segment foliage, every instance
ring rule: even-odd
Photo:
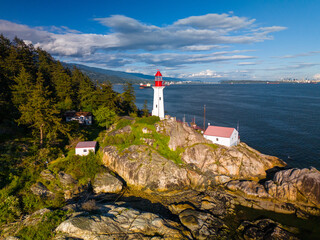
[[[31,127],[39,131],[40,139],[40,145],[42,145],[45,138],[50,136],[50,140],[56,140],[57,130],[63,133],[67,132],[66,126],[65,128],[61,122],[61,118],[57,116],[59,112],[54,106],[50,97],[50,92],[48,91],[48,87],[44,86],[44,80],[41,73],[38,73],[38,76],[35,87],[28,93],[25,94],[29,96],[25,102],[20,104],[18,108],[21,114],[21,116],[18,121],[18,122],[23,124],[27,124]]]
[[[26,226],[19,231],[17,235],[18,235],[19,239],[28,240],[33,240],[52,239],[55,235],[54,231],[57,226],[66,219],[66,212],[60,210],[56,210],[51,212],[45,213],[42,217],[42,221],[35,225]]]
[[[39,177],[41,171],[48,167],[57,173],[59,171],[64,171],[72,175],[81,183],[86,183],[89,179],[93,179],[96,173],[100,171],[101,163],[101,156],[92,154],[82,157],[69,154],[65,157],[60,157],[67,152],[66,145],[80,140],[94,140],[102,129],[96,125],[88,126],[81,126],[76,123],[66,123],[63,119],[66,110],[78,110],[94,112],[99,125],[110,126],[118,114],[134,114],[136,110],[134,93],[132,85],[128,85],[124,94],[113,91],[111,83],[106,83],[98,85],[76,68],[70,70],[66,68],[58,61],[54,60],[50,54],[40,49],[27,44],[22,40],[15,38],[12,42],[0,34],[0,133],[4,132],[6,136],[2,135],[0,141],[0,224],[13,221],[22,214],[30,213],[44,207],[57,208],[64,204],[62,192],[55,192],[55,198],[48,198],[36,196],[30,191],[30,186],[39,181],[46,181]],[[22,238],[39,239],[48,239],[50,235],[41,235],[43,231],[51,232],[44,226],[25,228],[21,233]],[[42,182],[52,191],[58,181]]]
[[[147,105],[147,100],[144,101],[143,110],[142,108],[143,115],[144,117],[148,117],[149,115],[149,111]]]
[[[122,107],[122,111],[124,115],[130,115],[130,113],[135,113],[137,112],[137,108],[135,105],[135,99],[136,101],[134,89],[131,82],[130,84],[129,82],[125,84],[123,88],[124,92],[122,94],[122,101],[121,103]]]
[[[154,126],[154,124],[160,121],[160,118],[157,116],[149,116],[151,117],[139,118],[136,120],[137,125],[138,124],[143,124],[147,125]]]
[[[120,119],[117,124],[116,126],[116,130],[120,129],[126,126],[131,125],[131,123],[132,121],[128,119]]]
[[[170,137],[160,133],[156,132],[154,124],[159,121],[159,117],[151,116],[152,117],[136,118],[134,122],[126,119],[121,119],[117,124],[116,129],[120,129],[128,125],[131,125],[132,131],[128,134],[129,133],[118,134],[114,136],[110,135],[106,137],[103,143],[103,146],[112,145],[116,145],[120,152],[132,145],[143,145],[147,144],[142,140],[145,138],[150,138],[154,140],[154,144],[151,147],[161,155],[164,157],[173,161],[177,164],[181,164],[183,163],[180,156],[184,149],[180,148],[174,151],[169,148],[168,144]],[[151,133],[144,134],[142,131],[143,128],[147,128]]]
[[[63,171],[71,175],[76,179],[77,179],[80,184],[84,184],[88,182],[89,179],[94,179],[95,175],[99,172],[102,167],[101,160],[101,156],[99,152],[95,153],[91,152],[86,156],[81,156],[70,153],[67,157],[58,159],[50,164],[48,167],[51,170],[56,173],[60,172],[58,171]]]
[[[112,110],[109,109],[109,107],[103,106],[102,106],[93,112],[95,119],[99,126],[103,127],[108,128],[113,124],[116,119],[116,113]]]
[[[8,195],[5,191],[1,191],[0,196],[0,224],[3,224],[8,223],[13,221],[21,215],[21,211],[19,203],[19,199],[15,196],[11,195]]]

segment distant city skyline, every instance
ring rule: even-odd
[[[320,2],[315,0],[305,1],[301,0],[281,1],[225,0],[173,1],[163,0],[158,2],[149,0],[87,1],[43,1],[35,0],[31,2],[21,1],[1,1],[0,18],[0,34],[12,39],[16,36],[49,52],[57,60],[120,71],[133,72],[153,75],[159,68],[164,77],[176,77],[191,80],[201,79],[210,81],[225,80],[266,80],[295,79],[320,79],[320,33],[319,28],[320,16],[319,12]]]

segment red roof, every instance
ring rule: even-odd
[[[155,76],[158,77],[158,76],[162,76],[161,72],[158,70]]]
[[[76,148],[87,148],[96,147],[97,142],[95,141],[87,141],[83,142],[79,142],[76,146]]]
[[[212,126],[208,126],[208,127],[205,132],[204,135],[214,136],[221,137],[229,138],[235,129],[233,128],[226,127]]]
[[[84,112],[80,111],[80,112],[71,111],[67,111],[65,114],[65,116],[70,117],[78,117],[83,116],[87,117],[88,116],[92,116],[92,113],[90,112]]]

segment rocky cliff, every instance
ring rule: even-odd
[[[315,169],[282,169],[286,164],[278,158],[262,154],[243,143],[235,147],[229,148],[212,144],[196,131],[172,119],[168,119],[155,123],[147,123],[130,120],[128,126],[112,127],[105,137],[106,146],[103,150],[102,164],[107,168],[91,180],[92,191],[89,186],[79,189],[79,183],[69,175],[59,172],[56,176],[45,170],[41,176],[48,181],[59,179],[65,198],[69,203],[65,208],[73,211],[63,223],[56,229],[57,239],[256,239],[297,239],[304,236],[304,226],[287,226],[265,217],[253,218],[248,217],[246,211],[238,206],[289,214],[294,214],[300,218],[307,219],[310,215],[320,216],[320,172]],[[49,197],[55,194],[39,182],[30,188],[38,196]],[[273,176],[269,178],[270,169],[276,169]]]

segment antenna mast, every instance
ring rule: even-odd
[[[206,105],[204,105],[204,117],[203,128],[205,132],[205,119],[206,109]]]

